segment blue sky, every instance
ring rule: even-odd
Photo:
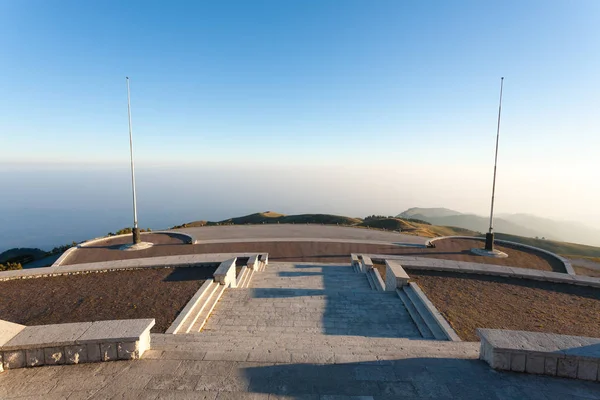
[[[414,171],[422,176],[421,184],[440,197],[414,198],[420,204],[452,205],[465,211],[484,212],[487,208],[493,156],[500,76],[506,76],[500,149],[499,211],[516,212],[524,211],[577,219],[599,200],[598,172],[600,89],[600,1],[580,1],[305,1],[6,1],[0,0],[0,163],[37,165],[42,171],[57,163],[76,170],[88,164],[119,166],[127,174],[128,150],[125,75],[131,77],[135,154],[141,168],[166,166],[202,169],[205,165],[241,170],[258,163],[273,172],[305,165],[344,168],[354,159],[389,171]],[[353,171],[369,183],[378,172]],[[550,194],[554,200],[538,206]]]

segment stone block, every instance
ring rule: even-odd
[[[44,359],[46,365],[60,365],[65,363],[64,348],[60,347],[54,347],[50,348],[44,348]]]
[[[102,361],[102,353],[100,349],[100,344],[98,343],[91,343],[86,345],[87,347],[87,361],[90,362],[98,362]]]
[[[492,354],[490,366],[495,369],[502,370],[511,370],[511,356],[509,352],[500,351],[496,350],[491,350]]]
[[[118,343],[117,349],[118,355],[119,360],[130,360],[139,358],[139,342],[135,341],[136,342],[126,342]]]
[[[155,324],[155,319],[130,319],[128,320],[110,320],[94,322],[88,330],[77,339],[77,343],[81,344],[115,342],[116,343],[120,342],[135,341],[139,340],[140,336],[149,331]]]
[[[258,269],[259,264],[258,263],[258,255],[254,255],[250,257],[247,263],[247,267],[253,270]]]
[[[552,356],[545,356],[544,370],[544,374],[547,375],[556,376],[557,373],[558,357]]]
[[[364,255],[362,256],[361,269],[363,273],[366,273],[373,268],[373,263],[370,257]]]
[[[578,379],[595,381],[597,380],[599,367],[597,360],[579,360],[578,364],[577,375]]]
[[[23,330],[26,327],[23,325],[17,324],[7,321],[0,319],[0,347],[1,347],[8,342]]]
[[[10,369],[23,368],[26,364],[26,360],[25,351],[21,350],[15,350],[11,351],[4,351],[3,358],[4,358],[3,363],[5,369]]]
[[[26,357],[26,364],[28,367],[32,367],[44,365],[44,349],[29,349],[25,351]]]
[[[385,260],[386,267],[385,291],[393,291],[397,288],[408,285],[409,280],[409,276],[403,268],[398,262],[390,260]]]
[[[146,350],[149,350],[151,346],[151,339],[150,330],[147,330],[145,333],[140,336],[138,346],[138,357],[142,357]]]
[[[236,264],[237,258],[232,258],[221,263],[213,275],[215,281],[219,282],[222,285],[229,285],[233,288],[237,287],[236,276]]]
[[[3,350],[20,350],[53,347],[59,347],[73,344],[78,338],[92,326],[92,322],[86,322],[84,323],[73,323],[33,326],[27,326],[3,346]]]
[[[266,265],[264,266],[268,265],[268,258],[269,254],[268,253],[264,253],[260,255],[260,260]]]
[[[525,370],[527,373],[538,374],[543,374],[545,370],[545,359],[543,355],[537,354],[527,354],[526,359],[526,366]]]
[[[110,361],[117,360],[118,358],[117,343],[111,342],[107,343],[102,343],[100,344],[100,348],[102,356],[102,361]]]
[[[65,347],[65,360],[66,364],[75,364],[84,363],[88,361],[87,352],[87,345],[83,344],[84,345],[73,345]]]
[[[526,355],[523,353],[512,353],[510,359],[511,357],[511,371],[519,372],[523,372],[525,371],[526,361]]]
[[[558,360],[557,376],[561,377],[576,378],[577,376],[577,370],[578,362],[576,359],[568,358],[562,358]]]

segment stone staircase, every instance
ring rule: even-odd
[[[478,344],[424,340],[434,338],[431,332],[423,331],[412,321],[411,312],[395,292],[373,291],[363,275],[355,273],[350,265],[305,264],[293,263],[271,263],[267,269],[254,275],[249,288],[229,288],[221,296],[205,324],[194,322],[186,335],[153,335],[153,349],[159,352],[183,351],[230,361],[334,363],[381,360],[398,358],[421,354],[438,357],[477,358]],[[242,283],[245,278],[240,274]]]
[[[420,333],[423,339],[436,340],[449,340],[448,335],[442,330],[432,314],[423,303],[423,302],[416,292],[412,283],[395,290],[395,291]],[[370,268],[363,274],[360,269],[357,262],[353,262],[352,268],[355,273],[365,276],[369,285],[372,290],[381,292],[385,290],[385,285],[381,279],[375,268]]]

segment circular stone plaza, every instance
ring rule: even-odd
[[[0,272],[0,395],[0,399],[496,399],[600,399],[600,278],[576,275],[568,260],[542,250],[499,240],[495,247],[508,257],[483,257],[470,251],[483,245],[483,240],[465,237],[427,238],[380,230],[320,225],[269,224],[188,228],[142,234],[142,241],[153,244],[139,250],[124,250],[131,235],[91,240],[71,249],[49,267]]]

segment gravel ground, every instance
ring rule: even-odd
[[[197,267],[199,268],[165,268],[71,275],[31,279],[13,280],[0,282],[0,319],[27,325],[36,325],[118,319],[143,318],[155,318],[157,322],[151,332],[164,333],[192,296],[207,279],[212,278],[215,268]]]
[[[592,277],[600,277],[600,270],[587,268],[581,266],[573,265],[576,274],[579,275],[587,276]]]
[[[476,328],[509,329],[594,337],[600,337],[600,290],[593,288],[562,284],[457,273],[409,270],[408,274],[422,289],[433,303],[449,322],[463,340],[475,341],[479,340],[475,333]]]

